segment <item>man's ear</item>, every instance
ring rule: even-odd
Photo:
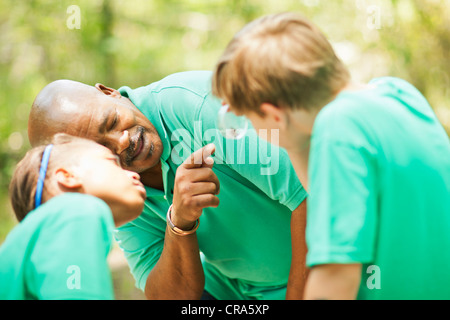
[[[100,91],[106,95],[117,98],[121,98],[121,94],[117,90],[106,86],[100,83],[96,83],[98,84],[95,84],[95,88],[96,88]]]
[[[58,184],[68,189],[70,189],[74,191],[77,189],[81,188],[82,186],[81,180],[72,173],[64,168],[58,168],[55,173],[56,180]]]

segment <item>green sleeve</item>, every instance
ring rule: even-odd
[[[330,263],[366,263],[373,260],[377,223],[377,197],[378,191],[375,184],[376,168],[370,148],[358,147],[330,139],[322,139],[316,143],[313,139],[309,164],[309,176],[310,186],[308,203],[307,230],[307,243],[308,247],[307,266]]]
[[[89,299],[113,299],[112,279],[107,262],[107,256],[111,247],[113,224],[111,212],[108,206],[102,201],[97,198],[85,198],[66,202],[65,208],[49,219],[37,235],[36,244],[30,258],[27,274],[27,281],[31,294],[38,299],[42,300]]]

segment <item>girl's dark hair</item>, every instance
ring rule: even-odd
[[[34,148],[27,152],[23,159],[17,165],[10,183],[9,191],[11,202],[15,215],[19,222],[23,220],[27,214],[35,208],[35,197],[37,181],[39,176],[39,171],[44,150],[46,146],[42,145]],[[64,164],[68,164],[80,159],[80,157],[69,153],[73,150],[81,150],[78,148],[74,148],[74,144],[85,143],[95,143],[91,141],[61,133],[54,136],[51,142],[54,146],[51,152],[45,181],[52,178],[52,170],[57,162],[58,165]],[[42,203],[48,198],[45,182],[44,185]]]

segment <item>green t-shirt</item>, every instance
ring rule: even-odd
[[[291,213],[306,198],[306,193],[299,181],[285,151],[274,147],[259,139],[254,130],[250,130],[246,138],[238,141],[224,139],[216,128],[217,113],[221,105],[220,101],[211,94],[211,72],[193,71],[171,75],[158,82],[133,90],[127,87],[119,88],[122,95],[128,97],[155,126],[161,138],[164,149],[161,157],[164,191],[148,188],[144,211],[140,217],[119,229],[116,237],[127,258],[138,287],[144,290],[149,273],[158,260],[162,252],[166,227],[166,214],[173,197],[173,186],[176,169],[192,152],[211,142],[216,144],[214,171],[221,183],[218,208],[207,208],[203,210],[197,236],[202,255],[206,281],[205,289],[217,299],[284,299],[291,261],[290,224]]]
[[[29,213],[10,233],[0,248],[0,299],[9,300],[58,300],[75,299],[79,300],[88,299],[113,299],[112,281],[106,258],[110,250],[114,225],[110,208],[101,200],[92,196],[75,193],[66,193],[51,199],[35,210]]]
[[[308,249],[307,262],[309,266],[333,263],[363,263],[362,278],[358,299],[450,299],[450,147],[449,138],[424,97],[410,83],[394,78],[380,78],[372,81],[374,88],[362,91],[341,93],[336,99],[321,110],[314,125],[309,163],[309,189],[307,237]]]

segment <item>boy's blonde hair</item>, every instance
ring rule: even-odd
[[[259,113],[259,108],[262,103],[270,103],[281,108],[300,109],[310,109],[323,106],[329,102],[337,92],[349,82],[350,76],[348,70],[337,57],[330,43],[318,28],[302,16],[292,13],[282,13],[262,17],[250,23],[239,32],[234,37],[219,60],[213,76],[213,94],[223,99],[238,111],[255,111]]]
[[[22,221],[28,213],[35,208],[35,196],[37,183],[41,162],[46,145],[42,145],[34,148],[27,152],[23,159],[17,165],[10,183],[9,190],[11,202],[14,212],[18,221]],[[80,152],[91,144],[95,144],[95,142],[89,140],[60,133],[55,135],[51,142],[54,146],[51,152],[45,181],[52,179],[52,169],[57,165],[75,165],[81,158]],[[48,196],[47,184],[44,183],[43,198],[43,204]]]

